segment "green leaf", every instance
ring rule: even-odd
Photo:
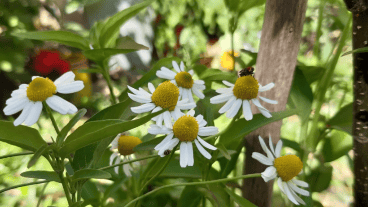
[[[81,148],[90,144],[115,135],[115,136],[119,133],[124,132],[139,126],[147,122],[152,118],[164,112],[166,110],[161,110],[161,111],[154,113],[148,115],[139,119],[128,121],[121,123],[112,124],[108,126],[104,127],[97,127],[94,129],[90,129],[93,131],[90,133],[85,134],[78,138],[74,139],[67,143],[65,141],[65,145],[59,150],[60,156],[64,157],[68,154],[73,152]]]
[[[87,122],[95,121],[99,120],[112,119],[119,119],[126,110],[131,103],[132,102],[131,99],[128,99],[123,102],[118,103],[108,107],[102,110],[91,117]]]
[[[368,52],[368,47],[363,47],[365,48],[360,48],[350,51],[347,52],[342,55],[343,56],[348,55],[354,53],[361,53]]]
[[[142,143],[133,148],[134,153],[135,152],[142,151],[147,151],[154,150],[154,149],[165,137],[166,136],[161,136],[159,137],[158,137],[154,139]]]
[[[70,206],[71,207],[80,207],[83,202],[84,201],[79,201],[75,203]]]
[[[300,69],[303,73],[305,78],[306,78],[308,83],[310,84],[318,80],[320,80],[326,70],[327,69],[323,67],[313,66],[297,66],[296,68]]]
[[[76,171],[72,177],[73,181],[76,181],[82,179],[88,179],[92,178],[99,179],[107,179],[111,178],[111,174],[105,171],[94,169],[81,169],[83,170]]]
[[[298,114],[300,117],[302,122],[304,122],[308,120],[311,112],[311,110],[313,99],[313,93],[303,73],[300,69],[296,68],[294,73],[294,77],[291,88],[289,96],[289,102],[292,102],[294,106],[298,109]]]
[[[153,2],[153,0],[148,0],[141,3],[136,4],[124,10],[119,12],[111,17],[106,21],[101,29],[100,34],[100,42],[102,47],[106,47],[108,45],[112,42],[114,42],[114,38],[119,31],[120,27],[128,20],[137,14],[143,9],[145,8]]]
[[[117,43],[117,44],[116,48],[121,49],[126,49],[143,50],[149,50],[149,48],[145,46],[135,42],[132,38],[128,36],[126,36],[118,38]]]
[[[236,193],[231,190],[227,188],[225,188],[225,190],[236,203],[241,207],[255,207],[257,206],[253,204],[253,203],[246,199],[241,196],[237,195]]]
[[[332,128],[346,132],[352,135],[352,130],[353,110],[353,103],[350,103],[341,108],[327,123]]]
[[[225,146],[221,143],[218,143],[216,146],[217,148],[224,157],[228,160],[232,159],[231,158],[231,157],[228,151]]]
[[[297,142],[287,139],[283,138],[279,138],[282,140],[284,146],[291,148],[298,152],[302,152],[303,151],[299,144]]]
[[[85,201],[86,202],[92,199],[95,199],[93,203],[95,204],[99,204],[99,199],[100,201],[101,194],[98,189],[95,183],[90,180],[89,180],[83,185],[82,190],[82,194],[81,192],[82,197]]]
[[[240,17],[244,12],[245,12],[250,9],[254,7],[260,6],[264,4],[265,4],[266,0],[239,0],[239,4],[238,2],[237,9]]]
[[[11,35],[21,38],[37,40],[46,41],[51,41],[56,42],[73,47],[80,48],[78,49],[84,50],[89,49],[88,42],[82,37],[77,34],[71,32],[65,31],[37,31],[33,32],[15,33]]]
[[[324,164],[312,170],[310,174],[306,177],[306,183],[307,181],[310,185],[310,191],[313,192],[321,192],[325,190],[329,187],[332,177],[332,173],[333,169],[331,165],[327,164]]]
[[[59,182],[60,184],[60,179],[56,172],[52,171],[27,171],[20,174],[22,175],[20,176],[30,178],[44,179],[48,181],[52,181]]]
[[[33,166],[41,156],[46,150],[47,148],[48,150],[51,145],[49,147],[46,143],[45,145],[41,146],[34,154],[31,158],[29,162],[28,163],[27,168],[29,168]]]
[[[206,197],[210,200],[214,207],[215,206],[220,207],[227,206],[230,202],[230,197],[226,192],[224,189],[226,189],[226,186],[222,183],[219,183],[215,184],[208,184],[206,190],[206,191],[202,191],[200,192],[205,193]],[[205,192],[207,191],[207,193]]]
[[[205,82],[210,81],[221,81],[225,80],[230,82],[235,83],[235,82],[238,77],[234,73],[226,72],[222,71],[218,69],[209,69],[205,71],[200,75],[199,79],[205,81]]]
[[[186,186],[182,192],[179,199],[177,204],[178,206],[179,207],[195,207],[199,206],[200,202],[202,198],[202,194],[198,191],[196,186]]]
[[[87,111],[86,109],[80,109],[75,115],[69,122],[60,132],[58,135],[56,140],[57,146],[61,146],[67,134],[78,121],[84,116]]]
[[[181,60],[180,58],[176,57],[168,57],[170,58],[165,58],[160,60],[153,66],[149,72],[148,72],[131,86],[134,88],[137,88],[142,86],[142,85],[146,84],[150,81],[157,78],[156,75],[156,71],[160,69],[162,67],[172,68],[172,61],[180,62]],[[119,101],[123,101],[126,99],[130,101],[131,101],[131,98],[127,99],[128,97],[127,92],[128,94],[128,90],[127,88],[120,94],[119,99]]]
[[[2,141],[15,146],[28,150],[35,152],[36,151],[41,147],[46,144],[37,130],[33,128],[21,125],[17,126],[14,126],[13,122],[5,121],[0,120],[0,141]]]
[[[335,160],[339,158],[344,155],[352,149],[353,145],[353,141],[351,136],[343,132],[335,130],[333,130],[330,136],[331,137],[326,137],[323,144],[322,151],[324,158],[326,162],[330,162]]]
[[[258,128],[266,125],[273,122],[281,120],[284,118],[288,117],[297,113],[297,109],[289,109],[291,110],[287,110],[279,112],[273,112],[271,118],[267,118],[265,117],[261,114],[256,114],[254,115],[252,120],[251,121],[247,121],[243,118],[239,119],[240,120],[235,121],[231,128],[224,133],[220,138],[220,142],[224,144],[226,146],[232,142],[238,140],[236,139],[241,139],[246,135]]]
[[[110,57],[111,56],[118,54],[124,54],[134,52],[138,50],[136,49],[118,49],[108,48],[105,48],[101,49],[97,49],[87,50],[83,51],[83,54],[89,59],[93,60],[97,62],[102,61]]]

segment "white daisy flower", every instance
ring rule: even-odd
[[[269,140],[269,144],[271,151],[268,148],[263,139],[259,135],[259,140],[263,150],[267,153],[267,157],[260,153],[256,152],[252,152],[252,157],[262,163],[269,166],[261,175],[265,182],[277,178],[277,183],[282,192],[295,204],[297,205],[301,204],[305,205],[305,202],[295,193],[298,193],[304,196],[309,196],[310,194],[308,191],[300,188],[298,186],[304,187],[308,187],[308,183],[302,181],[295,178],[297,175],[302,173],[303,164],[299,157],[290,154],[284,156],[280,156],[282,146],[282,142],[280,139],[274,149],[271,136]]]
[[[131,136],[127,136],[120,134],[118,134],[114,139],[111,144],[112,145],[110,149],[113,153],[110,157],[110,165],[117,164],[119,164],[121,161],[124,162],[128,161],[134,158],[133,152],[134,154],[133,148],[143,142],[137,137]],[[124,164],[123,166],[123,170],[124,172],[127,177],[131,177],[132,176],[131,172],[133,169],[132,167],[133,163],[128,163],[130,164]],[[119,166],[114,167],[114,169],[117,174],[119,173]],[[139,162],[135,162],[134,165],[138,165],[139,167]]]
[[[243,76],[237,79],[237,81],[233,84],[227,81],[222,82],[230,88],[221,88],[216,90],[217,93],[220,93],[220,95],[215,96],[210,99],[210,103],[215,104],[227,102],[219,111],[220,114],[227,112],[226,115],[229,118],[233,118],[238,112],[241,106],[243,106],[243,115],[246,120],[251,120],[253,117],[250,104],[251,102],[257,106],[259,110],[264,116],[268,118],[273,117],[268,110],[262,106],[257,97],[267,103],[273,104],[277,104],[279,102],[272,100],[259,96],[259,92],[267,91],[274,87],[274,83],[270,83],[262,87],[255,78],[250,75],[246,75],[248,76]]]
[[[14,122],[14,125],[17,126],[23,123],[26,125],[30,126],[37,122],[41,113],[43,107],[42,102],[45,101],[48,106],[61,114],[73,114],[79,110],[74,105],[54,94],[58,92],[64,94],[68,94],[80,91],[84,88],[83,81],[74,81],[75,74],[71,71],[64,74],[53,82],[48,78],[33,76],[30,84],[21,84],[18,89],[12,92],[11,97],[6,102],[6,106],[3,110],[6,115],[12,115],[22,110],[22,112]]]
[[[147,112],[152,111],[152,113],[168,108],[169,110],[151,119],[157,122],[155,123],[161,127],[163,120],[166,127],[172,127],[172,118],[177,119],[184,114],[180,111],[194,108],[196,105],[194,102],[188,103],[188,99],[184,99],[178,102],[179,96],[179,89],[174,84],[169,81],[165,81],[159,85],[156,90],[152,83],[148,83],[148,88],[151,93],[149,93],[141,88],[137,90],[129,86],[128,85],[128,89],[134,94],[128,93],[128,96],[133,100],[139,103],[143,103],[143,105],[136,107],[131,107],[132,112],[137,113],[143,113]]]
[[[193,80],[192,76],[193,76],[194,72],[195,71],[191,70],[188,72],[185,71],[185,67],[183,61],[181,61],[180,66],[174,61],[172,61],[172,64],[176,72],[173,71],[165,67],[161,67],[161,69],[160,70],[156,72],[156,76],[160,77],[161,78],[170,80],[173,83],[178,86],[180,92],[179,99],[179,100],[184,99],[188,99],[190,103],[191,102],[194,102],[192,92],[199,98],[202,99],[206,96],[201,91],[205,89],[204,81],[202,80]]]
[[[204,126],[208,123],[204,120],[202,115],[198,115],[197,117],[194,117],[194,110],[190,110],[187,114],[182,116],[174,122],[172,127],[160,127],[156,125],[152,124],[148,130],[149,133],[154,134],[167,134],[166,138],[157,145],[154,149],[157,150],[159,155],[163,157],[166,150],[172,150],[180,141],[180,166],[183,168],[187,166],[193,166],[194,162],[193,153],[193,148],[192,144],[194,140],[194,142],[197,148],[202,155],[208,159],[211,159],[211,155],[202,147],[202,145],[208,149],[212,150],[216,150],[217,148],[208,143],[198,136],[209,136],[214,135],[218,133],[218,128],[213,126],[206,127]]]

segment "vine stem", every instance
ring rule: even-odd
[[[55,129],[55,130],[57,133],[58,135],[60,132],[60,131],[54,118],[51,111],[50,107],[44,102],[42,102],[52,122],[53,126]]]
[[[34,152],[23,152],[19,153],[11,154],[8,155],[0,156],[0,160],[1,159],[12,157],[25,155],[34,154]]]
[[[111,80],[108,70],[104,70],[104,71],[103,75],[107,83],[108,87],[110,91],[110,96],[112,100],[112,103],[115,104],[117,103],[116,98],[114,94]]]
[[[47,184],[46,182],[41,192],[38,202],[36,207],[39,207],[42,201],[42,198],[46,189],[46,188],[49,183],[48,181]]]
[[[98,169],[100,170],[104,170],[116,167],[117,166],[118,166],[134,162],[147,159],[158,157],[160,155],[149,155],[151,156],[141,157],[143,158],[138,158],[136,159],[123,162],[122,162],[118,164],[113,165],[101,168]]]
[[[131,205],[135,202],[144,198],[162,189],[172,187],[180,186],[184,186],[201,185],[218,183],[230,181],[240,179],[245,179],[250,178],[261,177],[261,174],[259,173],[255,173],[257,174],[252,174],[244,175],[236,177],[220,179],[216,180],[206,181],[200,182],[182,183],[166,185],[155,189],[143,195],[136,198],[125,205],[124,207],[127,207]]]
[[[1,190],[0,189],[0,193],[2,193],[9,190],[25,186],[33,185],[37,184],[46,183],[50,181],[45,180],[43,181],[39,181],[27,183],[13,186],[6,188],[5,188]]]

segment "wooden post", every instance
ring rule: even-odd
[[[354,162],[354,173],[355,177],[354,182],[354,192],[355,204],[354,206],[359,207],[368,206],[368,110],[368,57],[368,53],[353,53],[354,90],[353,117],[353,124],[352,128],[353,138]],[[352,12],[353,16],[352,38],[353,42],[353,49],[356,49],[364,47],[368,47],[368,2],[361,0],[345,0],[347,8]]]
[[[263,96],[278,101],[277,105],[263,103],[264,106],[272,112],[284,110],[286,105],[293,77],[294,70],[296,65],[306,8],[307,0],[267,0],[266,5],[266,9],[261,39],[260,49],[257,60],[255,75],[260,84],[265,85],[271,82],[275,82],[275,87],[269,91],[262,93]],[[246,137],[246,157],[244,171],[245,174],[258,173],[263,172],[267,167],[250,157],[254,151],[264,153],[259,143],[258,138],[259,134],[262,138],[266,138],[268,143],[269,134],[271,134],[274,144],[279,140],[280,133],[281,121],[278,121],[263,127],[253,132]],[[243,182],[242,192],[244,197],[260,207],[271,207],[272,189],[273,182],[265,183],[262,178],[255,178],[253,179],[245,179]],[[257,112],[256,107],[252,106],[252,111]]]

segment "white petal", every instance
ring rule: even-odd
[[[114,164],[119,164],[121,159],[120,156],[117,156],[117,159],[116,159]],[[117,171],[119,170],[119,166],[116,166],[114,169],[114,170],[116,173],[116,174],[120,173]]]
[[[234,103],[232,107],[227,111],[226,116],[226,117],[231,118],[235,117],[239,110],[242,104],[242,100],[241,99],[237,99]]]
[[[166,139],[164,139],[157,145],[156,146],[154,149],[157,150],[159,150],[164,146],[170,142],[170,141],[173,137],[173,133],[168,134],[165,138]]]
[[[42,102],[38,101],[34,103],[32,107],[31,105],[30,112],[24,122],[25,125],[30,126],[36,123],[39,118],[40,115],[42,110]]]
[[[183,113],[182,113],[178,107],[174,107],[176,108],[171,112],[171,115],[174,120],[175,121],[183,115],[185,114]]]
[[[188,99],[189,100],[188,94],[188,90],[183,88],[182,91],[182,99]]]
[[[197,135],[197,140],[205,147],[208,149],[212,150],[216,150],[217,148],[210,144],[205,141],[198,136]]]
[[[175,78],[175,72],[174,75],[172,75],[169,73],[162,71],[157,71],[156,74],[156,76],[160,78],[167,79],[171,80]]]
[[[300,180],[295,179],[291,180],[293,181],[293,183],[299,186],[304,187],[309,187],[308,183],[305,182]]]
[[[269,99],[259,96],[258,96],[261,100],[267,103],[273,104],[277,104],[278,102],[279,101]]]
[[[22,110],[30,101],[29,102],[28,98],[21,98],[23,99],[19,99],[19,101],[14,103],[10,105],[7,105],[3,110],[4,114],[8,116],[16,113]]]
[[[275,84],[274,83],[270,83],[266,85],[259,88],[259,92],[262,92],[267,91],[273,88]]]
[[[22,111],[22,112],[14,122],[14,126],[17,126],[23,123],[28,116],[31,111],[32,105],[33,107],[33,102],[28,102]]]
[[[167,147],[170,151],[171,150],[178,144],[180,140],[178,138],[174,138],[168,143]]]
[[[152,95],[142,88],[140,86],[139,89],[140,94],[141,94],[146,97],[151,97]]]
[[[131,107],[131,111],[138,114],[147,112],[152,110],[156,107],[155,104],[151,103],[147,103],[140,106],[136,107]]]
[[[194,71],[193,70],[189,70],[188,73],[193,76],[194,75]]]
[[[185,168],[188,164],[187,146],[185,142],[181,142],[180,147],[180,166],[183,168]]]
[[[172,119],[171,115],[169,111],[166,111],[163,113],[164,123],[167,128],[172,128]]]
[[[148,130],[148,133],[153,134],[166,134],[171,133],[171,130],[170,130],[165,127],[160,127],[154,124],[152,124]]]
[[[177,73],[176,73],[169,69],[165,67],[161,67],[161,71],[162,71],[168,74],[174,78],[170,78],[173,79],[175,78],[173,77],[175,77]]]
[[[277,144],[275,150],[275,155],[276,157],[280,157],[280,155],[281,149],[283,144],[281,139],[280,139]]]
[[[197,84],[204,85],[206,83],[202,80],[194,80],[194,83]]]
[[[194,102],[194,101],[191,89],[187,89],[187,94],[190,102]]]
[[[181,61],[180,66],[181,71],[185,71],[185,66],[183,62],[184,61]]]
[[[258,108],[259,110],[262,114],[264,116],[267,118],[273,117],[272,116],[269,112],[268,110],[263,110],[265,109]]]
[[[208,159],[211,159],[211,155],[203,148],[199,142],[195,139],[194,141],[197,147],[197,148],[202,155]]]
[[[124,164],[123,166],[123,170],[125,174],[127,177],[131,177],[132,175],[130,171],[132,171],[133,170],[131,166],[129,165],[131,164]]]
[[[77,92],[83,89],[84,87],[83,81],[74,81],[74,82],[63,84],[57,86],[57,92],[64,94],[68,94],[72,93]]]
[[[198,115],[196,118],[197,121],[199,125],[199,127],[203,127],[208,123],[203,119],[203,115]]]
[[[250,104],[248,100],[243,100],[243,112],[244,118],[248,121],[252,119],[253,118],[253,114],[252,113]]]
[[[174,61],[172,61],[173,68],[179,73],[181,72],[179,67],[177,63]]]
[[[283,182],[281,178],[279,178],[277,179],[277,183],[278,185],[280,190],[285,194],[285,192],[282,184]]]
[[[189,103],[181,104],[177,104],[176,108],[177,106],[179,109],[188,110],[193,108],[196,107],[196,103],[195,102],[191,102]]]
[[[263,164],[266,165],[273,165],[273,160],[272,160],[268,158],[262,154],[257,152],[253,152],[252,154],[252,158],[256,159],[257,160]]]
[[[226,94],[221,94],[213,97],[210,99],[210,103],[212,104],[216,104],[225,102],[230,99],[230,98],[234,96],[233,93],[224,93]]]
[[[277,172],[275,167],[273,166],[269,166],[271,167],[267,167],[265,171],[262,174],[261,172],[262,178],[263,178],[265,182],[269,182],[268,181],[273,179],[277,177]]]
[[[14,96],[6,100],[6,105],[9,105],[16,104],[23,99],[27,99],[28,101],[27,95],[26,97],[26,92],[24,95],[20,95]]]
[[[75,75],[72,71],[71,71],[64,73],[64,74],[54,81],[55,86],[57,86],[61,84],[69,83],[74,81]]]
[[[150,97],[146,97],[139,95],[135,95],[128,93],[128,96],[133,100],[139,103],[148,103],[152,102]]]
[[[269,146],[274,156],[275,155],[276,156],[273,144],[272,139],[270,134],[269,136]]]
[[[118,142],[121,135],[121,133],[119,133],[114,139],[111,143],[111,145],[112,145],[110,149],[113,150],[113,149],[117,149],[118,147]]]
[[[288,181],[287,183],[289,187],[297,193],[302,195],[304,196],[308,196],[310,195],[309,191],[302,189],[296,186],[292,181]]]
[[[192,110],[188,111],[187,115],[194,117],[195,112],[192,108]]]
[[[201,84],[194,83],[192,87],[193,88],[195,88],[199,90],[203,90],[207,87],[205,85]]]
[[[188,162],[188,166],[193,166],[194,164],[193,149],[192,142],[187,142],[187,144],[186,142],[187,146]]]
[[[56,95],[54,95],[46,99],[46,102],[49,107],[55,111],[59,112],[61,114],[66,115],[69,110],[69,105],[66,104],[67,101]]]
[[[27,89],[28,85],[29,84],[21,84],[19,87],[19,89]]]
[[[258,138],[259,138],[259,141],[263,150],[264,150],[264,153],[265,151],[269,159],[274,159],[274,156],[268,148],[263,139],[260,135]]]
[[[214,135],[218,133],[218,128],[213,126],[209,126],[207,127],[203,127],[199,128],[198,133],[199,136],[209,136]]]
[[[282,182],[282,183],[285,193],[289,199],[289,200],[293,202],[294,204],[299,205],[299,204],[294,197],[291,192],[289,188],[289,187],[286,182]]]
[[[127,87],[130,91],[136,95],[140,94],[139,90],[136,89],[128,85],[127,86]]]
[[[119,153],[115,152],[111,154],[109,161],[109,165],[112,165],[114,160],[118,155],[118,154]]]
[[[235,85],[229,82],[224,80],[222,81],[223,83],[224,84],[231,87]]]
[[[150,82],[148,84],[148,88],[151,93],[153,94],[155,90],[155,89],[154,85]]]
[[[232,88],[220,88],[215,91],[218,93],[230,93],[232,90]]]
[[[253,100],[252,98],[252,103],[256,105],[257,106],[259,110],[263,109],[267,111],[269,111],[261,105],[258,99],[254,98]]]
[[[156,124],[157,126],[162,127],[163,115],[164,114],[159,114],[161,115],[155,116],[157,117]]]
[[[297,201],[298,202],[301,204],[306,205],[306,203],[298,196],[297,196],[295,192],[291,190],[291,194],[292,193],[294,197]]]
[[[198,89],[194,87],[192,89],[193,92],[198,98],[203,99],[205,97],[203,93]]]
[[[219,112],[220,114],[224,113],[230,109],[233,105],[236,100],[236,97],[234,96],[230,98],[222,108],[220,108]]]

